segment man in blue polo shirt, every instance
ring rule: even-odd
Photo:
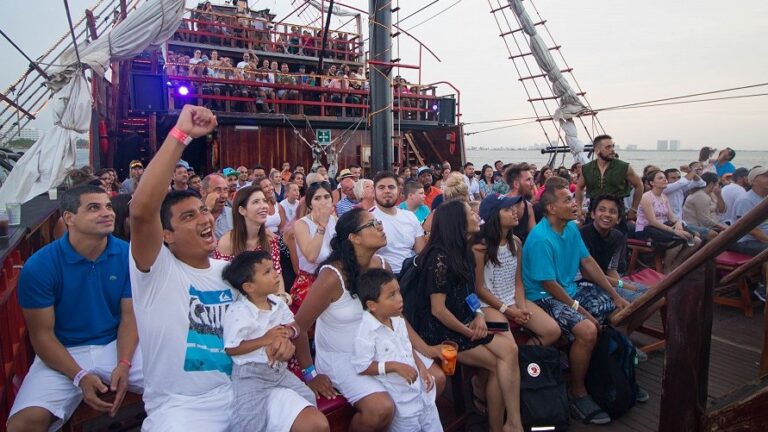
[[[128,244],[112,235],[115,217],[109,197],[100,187],[87,185],[75,188],[63,194],[61,202],[62,219],[67,226],[67,234],[44,247],[27,260],[21,272],[18,284],[18,301],[22,308],[36,357],[24,380],[11,410],[7,426],[9,431],[33,431],[58,430],[83,400],[96,410],[115,414],[127,389],[140,393],[143,387],[140,360],[136,351],[138,335],[133,312],[128,264]],[[106,402],[99,396],[109,390],[117,392],[114,402]]]
[[[562,331],[572,342],[569,356],[571,368],[571,407],[583,419],[590,418],[590,423],[605,424],[611,421],[610,417],[593,401],[586,389],[584,381],[593,349],[596,343],[600,327],[612,312],[629,304],[619,296],[585,246],[579,230],[574,221],[579,213],[578,205],[569,190],[567,181],[559,177],[551,177],[545,184],[545,190],[540,201],[546,216],[530,231],[523,248],[523,280],[527,299],[534,302],[555,319]],[[596,282],[599,288],[593,284],[576,285],[576,277],[579,270],[585,279]]]

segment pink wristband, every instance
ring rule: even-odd
[[[168,134],[184,144],[185,146],[189,144],[193,139],[193,138],[181,131],[181,130],[174,126]]]

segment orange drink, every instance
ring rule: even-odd
[[[442,364],[442,368],[445,374],[449,376],[454,374],[455,372],[456,363],[458,351],[458,346],[455,342],[449,341],[444,341],[441,345],[441,353],[444,359]]]

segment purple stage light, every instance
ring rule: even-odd
[[[189,88],[185,86],[179,86],[177,89],[178,94],[182,96],[185,96],[189,94]]]

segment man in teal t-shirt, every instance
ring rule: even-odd
[[[584,381],[600,327],[614,310],[625,307],[629,304],[619,296],[587,249],[574,221],[578,215],[578,205],[569,190],[567,181],[556,176],[547,180],[540,202],[546,216],[530,231],[523,248],[523,280],[527,299],[534,302],[556,320],[562,331],[572,342],[569,356],[571,367],[571,408],[578,413],[582,419],[590,418],[589,422],[595,424],[605,424],[611,421],[610,417],[595,403],[587,392]],[[595,281],[597,285],[587,282],[577,285],[575,281],[580,270],[586,280]]]
[[[414,213],[419,222],[423,224],[430,212],[430,209],[424,204],[425,196],[424,189],[421,183],[415,181],[411,181],[406,183],[405,187],[406,191],[406,200],[400,203],[399,208],[404,210],[408,210]]]

